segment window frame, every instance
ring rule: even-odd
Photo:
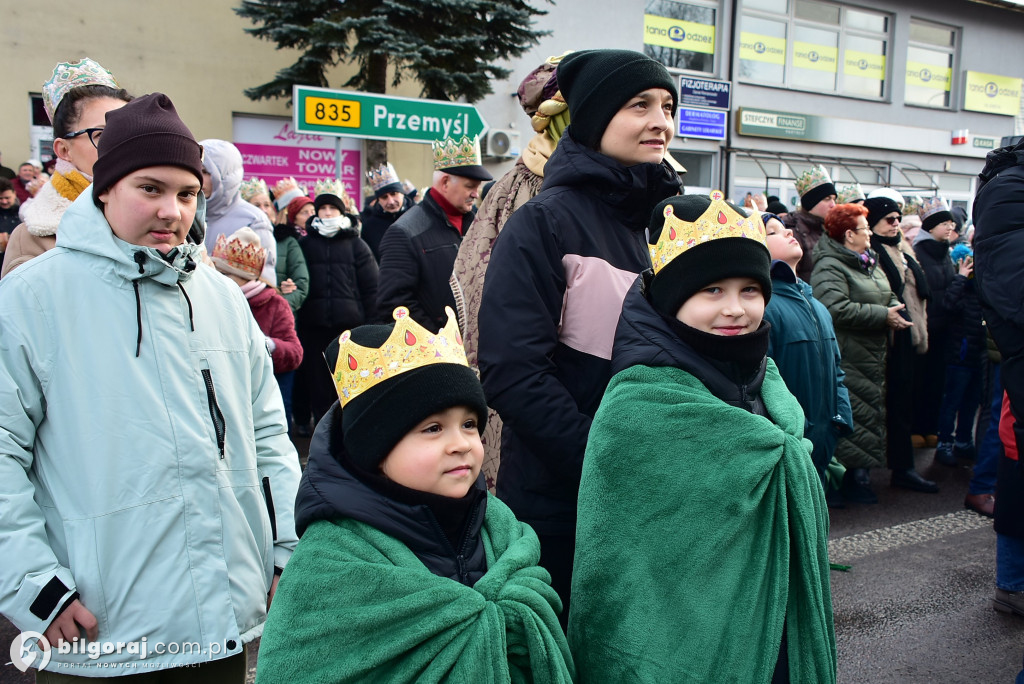
[[[707,71],[688,69],[667,65],[656,56],[648,54],[646,50],[648,43],[643,43],[640,51],[650,57],[659,61],[673,75],[684,75],[707,78],[719,78],[721,73],[721,36],[722,4],[716,0],[658,0],[662,2],[673,2],[680,5],[689,5],[712,11],[714,15],[714,23],[708,26],[713,26],[715,38],[714,49],[711,55],[711,69]],[[647,9],[648,5],[652,0],[645,0],[644,14],[650,14]]]
[[[958,111],[957,104],[959,93],[959,85],[957,76],[959,72],[960,56],[960,47],[962,43],[962,29],[918,16],[911,15],[908,22],[908,35],[906,45],[905,64],[909,63],[909,49],[914,48],[930,50],[936,52],[946,52],[951,56],[950,63],[950,74],[949,103],[939,106],[907,100],[907,92],[906,67],[904,68],[903,79],[904,93],[903,102],[904,106],[915,107],[935,111]],[[953,38],[953,45],[947,48],[931,43],[915,41],[910,37],[910,29],[915,23],[926,26],[949,31]]]

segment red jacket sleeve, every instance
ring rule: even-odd
[[[279,293],[275,292],[268,304],[270,326],[264,332],[266,336],[274,340],[276,347],[272,356],[274,373],[279,374],[297,369],[301,363],[303,355],[302,347],[295,330],[294,316],[288,303]]]

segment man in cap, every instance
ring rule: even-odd
[[[818,164],[802,174],[795,181],[796,190],[800,197],[800,208],[781,217],[785,227],[792,230],[803,251],[803,256],[796,268],[797,276],[806,282],[810,282],[813,265],[813,249],[824,232],[824,220],[829,211],[836,205],[837,191],[827,171]]]
[[[444,327],[446,321],[445,306],[457,306],[448,282],[462,239],[475,216],[475,204],[482,182],[494,179],[481,165],[479,141],[465,136],[459,140],[449,139],[432,142],[435,169],[431,186],[420,203],[409,210],[388,229],[380,245],[380,266],[377,310],[380,316],[388,316],[398,305],[407,307],[414,319],[426,328],[436,330]]]
[[[406,194],[403,185],[394,168],[389,162],[367,172],[367,179],[373,191],[375,201],[364,210],[361,215],[362,228],[360,236],[370,247],[379,265],[380,262],[380,244],[386,231],[408,210],[415,204]]]

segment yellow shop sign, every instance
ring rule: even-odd
[[[836,73],[837,69],[838,49],[834,47],[809,43],[794,41],[793,54],[793,67]]]
[[[715,26],[663,17],[655,15],[644,14],[644,43],[652,45],[708,54],[713,54],[715,45]]]
[[[844,50],[844,71],[845,75],[872,79],[882,81],[885,76],[885,56],[877,54],[851,50]]]
[[[949,91],[951,86],[952,72],[951,68],[916,62],[908,61],[906,73],[906,85]]]
[[[742,32],[740,42],[740,59],[784,65],[786,61],[786,39],[768,36],[747,32]]]
[[[965,110],[1013,116],[1017,115],[1020,111],[1021,79],[979,72],[967,71],[965,80],[964,103]]]

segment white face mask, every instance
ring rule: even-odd
[[[333,237],[343,229],[351,227],[351,220],[346,216],[342,215],[325,219],[317,217],[313,219],[311,227],[324,237],[329,238]]]

